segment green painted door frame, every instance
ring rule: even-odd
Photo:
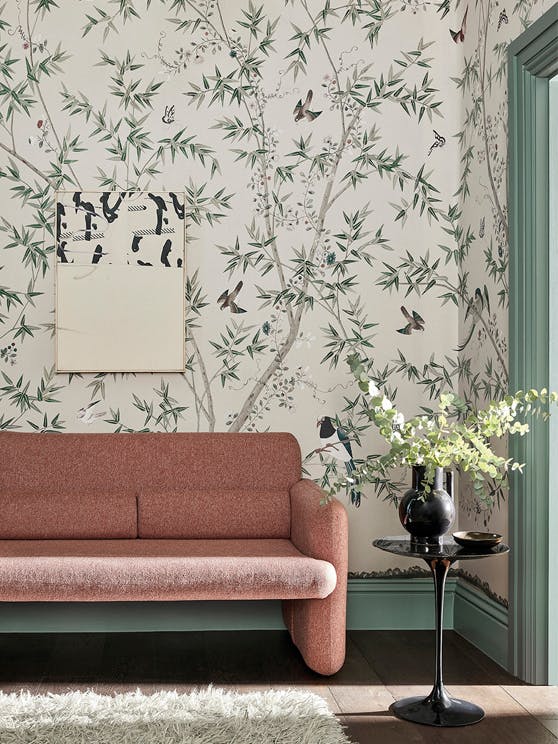
[[[553,390],[558,390],[558,227],[558,76],[550,80],[549,91],[550,127],[549,133],[550,137],[549,153],[550,157],[550,195],[549,238],[550,254],[555,259],[551,262],[550,277],[551,317],[555,319],[550,328],[553,356],[551,360],[550,378]],[[549,627],[555,631],[549,633],[549,657],[554,660],[550,678],[555,685],[558,681],[558,552],[555,547],[550,550],[549,561]],[[551,474],[551,499],[549,505],[549,520],[551,539],[555,545],[558,522],[558,497],[556,486],[556,469]],[[558,439],[558,417],[551,418],[551,441],[554,446],[553,451],[557,453],[556,446]]]
[[[551,251],[550,214],[550,79],[558,73],[558,3],[512,43],[509,50],[509,166],[510,290],[510,390],[548,387],[558,391],[558,260],[556,244]],[[525,475],[513,475],[510,494],[510,541],[512,546],[510,584],[510,670],[525,681],[536,684],[558,684],[557,605],[553,596],[558,590],[558,548],[552,531],[558,524],[558,422],[556,414],[548,425],[536,420],[531,422],[531,436],[511,440],[511,456],[526,464]]]

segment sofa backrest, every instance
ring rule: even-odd
[[[52,434],[0,432],[0,539],[44,539],[145,537],[150,538],[290,537],[290,487],[301,478],[301,454],[296,438],[287,433],[239,434],[218,433]]]

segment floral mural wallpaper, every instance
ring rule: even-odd
[[[9,0],[0,6],[0,429],[60,431],[291,430],[301,442],[306,474],[327,486],[342,472],[350,472],[361,453],[381,447],[364,417],[346,360],[352,352],[367,360],[372,378],[410,415],[426,409],[440,392],[453,388],[474,405],[503,391],[507,384],[506,50],[508,42],[552,4],[544,1],[312,0],[75,0]],[[183,374],[54,374],[55,203],[57,191],[186,192],[186,367]],[[392,501],[409,475],[395,472],[392,480],[345,494],[351,522],[350,571],[364,576],[399,565],[370,547],[372,538],[399,530]],[[501,494],[493,493],[494,506],[476,503],[463,484],[460,495],[460,522],[506,528],[506,503]],[[506,597],[506,577],[500,564],[496,575],[478,573],[498,595]]]

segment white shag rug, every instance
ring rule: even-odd
[[[100,695],[90,691],[63,694],[35,695],[28,693],[0,694],[0,743],[5,744],[350,744],[341,726],[322,698],[309,692],[293,690],[267,691],[241,694],[210,688],[187,694],[167,691],[146,695],[139,691],[112,696]]]

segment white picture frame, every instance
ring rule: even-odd
[[[68,373],[133,372],[183,372],[185,367],[185,249],[184,192],[116,192],[72,191],[58,192],[56,202],[55,318],[56,371]]]

